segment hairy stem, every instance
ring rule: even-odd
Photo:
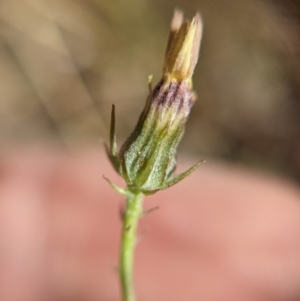
[[[123,301],[136,301],[135,297],[133,281],[133,266],[134,252],[136,240],[136,232],[139,219],[142,213],[142,209],[143,193],[138,193],[128,192],[125,211],[123,219],[123,225],[121,241],[120,264],[120,275],[121,285],[122,291]]]

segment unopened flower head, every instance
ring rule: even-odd
[[[198,59],[200,43],[202,35],[202,23],[199,12],[191,21],[184,21],[182,11],[175,10],[171,26],[171,30],[165,56],[163,75],[168,79],[178,81],[190,81]]]
[[[192,77],[197,61],[202,32],[202,22],[198,13],[191,21],[183,21],[183,12],[176,10],[171,25],[171,29],[166,51],[163,69],[163,77],[153,90],[149,81],[150,90],[145,107],[133,132],[117,154],[116,148],[115,127],[115,116],[113,107],[112,114],[109,156],[115,168],[127,183],[129,189],[136,190],[148,194],[170,187],[181,180],[198,167],[199,163],[180,175],[172,176],[176,166],[176,154],[178,145],[183,135],[186,122],[193,104]]]

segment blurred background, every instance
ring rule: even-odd
[[[198,99],[193,108],[179,152],[180,169],[200,159],[209,161],[188,179],[171,189],[146,198],[145,209],[160,205],[161,209],[143,219],[140,232],[146,237],[137,248],[136,278],[139,301],[295,301],[300,300],[300,19],[300,0],[81,0],[0,0],[0,301],[120,301],[120,291],[116,273],[121,223],[118,213],[124,204],[123,198],[110,189],[102,178],[103,174],[122,187],[124,183],[113,171],[102,151],[102,142],[108,140],[111,104],[116,104],[118,142],[120,146],[132,131],[144,106],[148,91],[147,78],[152,73],[154,84],[160,80],[171,18],[175,7],[182,9],[189,19],[199,10],[204,20],[204,33],[199,61],[194,76],[194,86]]]
[[[117,110],[117,133],[120,144],[132,130],[144,105],[147,92],[147,75],[154,74],[154,83],[160,79],[164,51],[174,7],[182,8],[189,18],[199,9],[204,21],[204,34],[199,62],[195,72],[194,87],[199,98],[192,111],[180,152],[200,158],[217,158],[238,162],[273,171],[300,181],[300,70],[299,66],[300,34],[300,3],[296,0],[233,0],[221,1],[195,0],[173,1],[140,0],[118,1],[96,0],[2,0],[0,6],[0,148],[16,143],[51,143],[60,144],[66,148],[81,147],[107,140],[111,105],[115,103]]]

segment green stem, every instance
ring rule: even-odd
[[[123,301],[135,301],[135,297],[133,281],[133,267],[134,251],[136,240],[136,232],[139,219],[142,213],[142,208],[143,194],[141,193],[128,192],[126,204],[126,208],[123,219],[123,225],[121,241],[120,266],[120,276],[122,291]]]

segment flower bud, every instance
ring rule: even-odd
[[[180,81],[185,80],[190,81],[195,68],[198,59],[200,43],[202,35],[202,24],[199,12],[191,21],[183,21],[183,14],[181,11],[175,10],[171,26],[171,30],[165,56],[163,72],[164,77],[168,77],[172,80]]]
[[[179,176],[172,176],[176,166],[176,154],[179,143],[183,135],[186,122],[193,104],[193,94],[191,88],[191,79],[197,61],[202,31],[202,24],[199,13],[190,21],[183,22],[183,14],[179,11],[175,11],[171,26],[171,30],[166,51],[163,73],[163,77],[153,90],[150,83],[150,91],[145,107],[133,132],[124,144],[119,152],[116,151],[115,124],[114,105],[112,110],[112,114],[109,157],[118,173],[125,179],[129,190],[135,190],[146,194],[150,194],[162,189],[172,186],[184,178],[197,168],[201,161]]]

